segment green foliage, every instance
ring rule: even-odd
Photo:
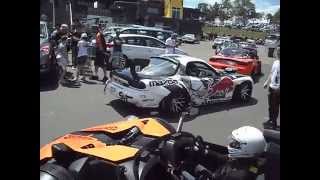
[[[209,33],[215,33],[220,36],[225,35],[232,35],[239,36],[244,38],[246,37],[250,39],[263,39],[265,38],[267,34],[264,32],[260,32],[250,31],[238,29],[233,29],[225,27],[214,27],[205,25],[202,30],[203,30],[203,32],[208,34]]]
[[[272,18],[272,22],[278,24],[280,23],[280,7],[275,14],[274,14]]]

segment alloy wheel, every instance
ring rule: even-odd
[[[171,111],[177,113],[182,111],[186,103],[186,101],[185,97],[180,97],[182,96],[175,98],[172,99],[170,107]]]

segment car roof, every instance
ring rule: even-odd
[[[166,54],[158,56],[161,57],[171,59],[178,61],[179,61],[179,63],[185,66],[188,64],[186,63],[193,62],[202,62],[207,64],[206,61],[203,60],[198,58],[185,55],[175,54]]]
[[[169,30],[164,30],[160,28],[152,27],[126,27],[120,30],[122,31],[130,29],[143,30],[158,31],[172,33],[174,32]]]
[[[158,41],[162,41],[158,39],[151,36],[136,34],[121,34],[118,36],[123,37],[141,37],[148,38],[157,39]]]

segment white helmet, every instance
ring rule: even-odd
[[[245,127],[240,127],[240,128],[233,131],[232,130],[232,134],[229,138],[229,143],[227,147],[228,149],[228,154],[230,158],[245,158],[254,157],[264,152],[266,147],[266,142],[262,132],[256,128],[248,126],[243,126]]]
[[[68,30],[69,28],[67,24],[62,24],[60,27],[61,30]]]
[[[87,38],[88,37],[86,33],[82,33],[81,36],[81,38]]]

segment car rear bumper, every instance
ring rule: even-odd
[[[228,65],[217,63],[215,63],[209,62],[210,65],[215,68],[220,69],[231,68],[235,69],[237,73],[245,75],[251,75],[252,73],[252,68],[249,66],[242,67],[236,66]]]
[[[40,74],[46,74],[51,72],[53,68],[48,59],[49,59],[49,55],[43,55],[45,56],[41,56],[40,59]]]
[[[149,92],[151,91],[144,90],[140,90],[128,87],[125,86],[118,83],[113,82],[112,80],[108,80],[106,83],[105,87],[105,91],[107,91],[112,95],[117,98],[125,102],[128,102],[133,104],[137,106],[137,107],[152,108],[158,108],[159,106],[159,102],[157,102],[155,97]]]

